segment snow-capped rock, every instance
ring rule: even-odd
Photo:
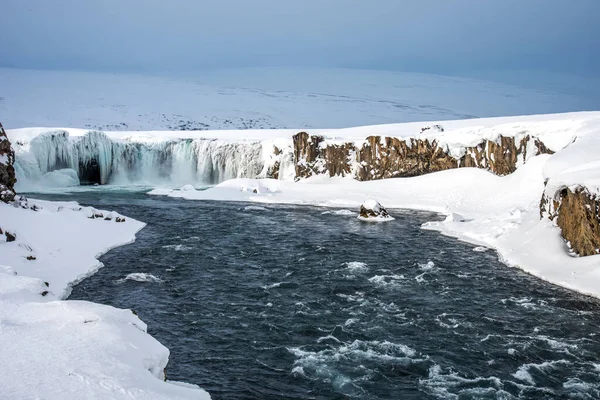
[[[386,209],[377,201],[372,199],[368,199],[362,204],[360,208],[360,214],[358,218],[364,221],[390,221],[395,219],[390,216]]]

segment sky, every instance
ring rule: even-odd
[[[341,0],[13,0],[0,0],[0,67],[18,68],[177,74],[203,69],[274,66],[355,68],[470,76],[481,71],[497,71],[524,70],[598,77],[600,69],[600,0]]]

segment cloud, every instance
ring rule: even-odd
[[[70,0],[3,0],[0,5],[2,30],[0,36],[0,66],[49,69],[115,70],[144,72],[161,71],[191,71],[204,68],[251,66],[298,66],[366,68],[443,73],[491,69],[532,69],[597,75],[600,68],[600,50],[597,44],[600,32],[596,19],[600,12],[600,0],[513,0],[491,1],[467,0],[430,0],[412,1],[390,0],[303,0],[299,1],[277,0],[102,0],[92,1]]]

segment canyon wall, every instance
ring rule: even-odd
[[[14,184],[16,183],[15,170],[13,166],[15,159],[15,154],[6,133],[1,124],[0,125],[0,201],[7,202],[11,202],[15,196]]]
[[[301,132],[293,136],[294,161],[297,179],[322,174],[333,176],[351,176],[361,181],[400,177],[410,177],[460,167],[474,167],[487,169],[498,175],[506,175],[515,171],[517,167],[535,155],[553,153],[538,138],[528,135],[517,141],[514,137],[500,135],[497,141],[485,140],[474,146],[466,146],[459,150],[459,157],[452,153],[448,147],[440,145],[438,141],[418,138],[401,139],[394,137],[368,136],[361,145],[354,142],[340,143],[329,143],[321,136]]]
[[[540,204],[540,217],[549,219],[555,221],[557,225],[561,230],[562,236],[568,243],[572,251],[581,256],[586,256],[600,254],[600,197],[591,193],[587,188],[581,187],[572,190],[568,188],[564,188],[554,196],[550,196],[544,192]]]

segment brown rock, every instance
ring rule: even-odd
[[[14,242],[16,239],[16,234],[13,234],[7,231],[5,233],[6,238],[6,242]]]
[[[544,195],[541,200],[540,205],[540,212],[542,217],[547,217],[552,220],[555,220],[561,231],[563,238],[568,241],[572,250],[580,256],[586,256],[600,254],[600,198],[593,195],[585,188],[579,187],[574,192],[567,188],[563,189],[558,195],[558,199],[551,199]]]
[[[407,177],[416,176],[448,169],[456,168],[458,164],[456,160],[450,156],[433,141],[411,138],[409,142],[392,137],[368,136],[367,141],[358,152],[358,161],[361,166],[357,173],[357,179],[362,181],[398,177]]]
[[[0,162],[0,201],[7,202],[12,202],[15,196],[14,185],[16,182],[15,171],[13,166],[15,158],[15,154],[6,133],[1,124],[0,125],[0,159],[5,159],[5,162]]]
[[[460,167],[475,167],[488,169],[496,174],[501,176],[510,174],[516,170],[519,161],[524,162],[527,158],[527,147],[530,140],[534,140],[534,144],[536,149],[536,155],[541,154],[553,154],[538,138],[531,138],[528,134],[517,145],[514,137],[499,136],[499,143],[487,140],[473,147],[467,147],[465,155],[460,159]]]
[[[534,140],[535,155],[545,153],[553,153],[540,141],[527,135],[516,144],[514,137],[499,136],[498,143],[486,139],[476,146],[465,148],[465,155],[458,160],[451,156],[446,148],[441,148],[435,140],[410,138],[405,140],[392,137],[368,136],[364,145],[358,149],[354,143],[330,144],[323,145],[324,140],[323,136],[310,136],[304,131],[293,136],[294,150],[294,161],[296,178],[305,178],[317,174],[327,174],[331,176],[345,176],[354,173],[355,178],[362,181],[398,177],[410,177],[460,167],[474,167],[487,169],[498,175],[506,175],[515,171],[518,165],[525,162],[528,156],[527,152],[529,141]],[[353,165],[359,165],[354,172]]]

